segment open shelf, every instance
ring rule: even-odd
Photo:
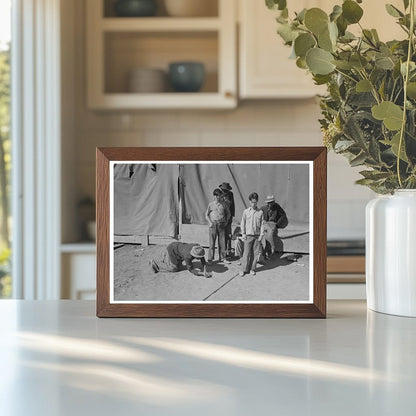
[[[218,93],[218,41],[216,32],[193,33],[183,32],[144,33],[128,32],[113,32],[105,34],[104,46],[105,62],[105,83],[104,90],[105,94],[130,94],[128,80],[130,71],[140,68],[149,68],[163,70],[167,81],[169,64],[173,62],[184,61],[197,61],[203,63],[205,68],[205,80],[200,92],[192,93],[181,93],[175,97],[176,100],[183,98],[190,94],[195,95],[203,93]],[[165,91],[156,93],[155,95],[175,93],[170,84],[166,81]]]
[[[87,99],[89,108],[99,110],[110,109],[166,109],[170,108],[203,109],[227,109],[236,107],[237,99],[235,3],[228,0],[211,0],[217,9],[215,16],[191,17],[168,17],[161,7],[157,17],[114,17],[113,1],[90,0],[86,3],[87,13]],[[165,71],[166,82],[168,79],[169,63],[185,61],[200,62],[204,65],[205,77],[203,85],[198,92],[186,93],[177,93],[167,81],[165,86],[161,87],[163,75],[159,76],[157,83],[159,87],[151,88],[147,83],[140,91],[157,91],[153,93],[137,93],[138,88],[129,88],[129,77],[133,70],[153,69]]]
[[[186,18],[157,17],[153,18],[111,18],[103,19],[101,25],[102,30],[107,32],[114,31],[134,31],[141,32],[154,31],[162,32],[179,30],[177,31],[195,31],[193,32],[203,31],[218,30],[220,26],[220,20],[214,17],[200,18]]]
[[[215,93],[169,93],[161,94],[106,94],[101,97],[100,102],[95,108],[110,109],[108,108],[126,109],[200,109],[209,108],[213,109],[224,108],[235,108],[233,97],[221,97]]]

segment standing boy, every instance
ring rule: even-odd
[[[231,245],[232,223],[233,218],[235,215],[235,207],[234,198],[231,185],[227,182],[223,182],[219,187],[222,191],[224,196],[224,202],[227,204],[230,211],[230,217],[227,223],[225,231],[225,242],[226,254],[228,257],[231,256]]]
[[[243,211],[241,226],[242,237],[244,241],[244,249],[242,261],[242,268],[239,274],[243,276],[247,273],[254,275],[256,274],[256,266],[260,253],[261,241],[264,235],[263,224],[263,211],[257,207],[258,199],[258,194],[254,192],[249,195],[250,207]]]
[[[212,263],[215,253],[215,243],[218,238],[218,245],[219,261],[229,264],[230,263],[226,258],[225,235],[227,224],[231,215],[228,207],[223,200],[223,192],[218,188],[213,191],[214,200],[209,203],[205,216],[209,225],[209,246],[208,263]]]

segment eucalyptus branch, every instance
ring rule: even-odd
[[[365,34],[364,29],[360,23],[359,21],[358,24],[361,30],[361,32],[363,36],[369,45],[370,45],[375,49],[373,50],[377,50],[377,45],[374,44],[371,38],[370,38]]]
[[[335,71],[342,75],[351,80],[355,83],[357,83],[357,80],[356,79],[352,77],[347,74],[346,74],[337,68],[335,68]]]
[[[404,31],[405,31],[405,32],[409,37],[409,30],[405,27],[399,23],[398,22],[399,27]]]
[[[360,75],[361,75],[363,79],[367,80],[370,85],[372,94],[378,104],[380,104],[380,98],[376,89],[374,85],[371,81],[367,75],[364,68],[362,66],[362,71],[360,71]]]
[[[363,15],[363,10],[359,5],[362,0],[357,0],[357,5],[337,6],[341,16],[346,20],[348,26],[354,22],[356,28],[362,32],[358,35],[351,37],[347,34],[342,36],[338,33],[335,44],[335,50],[326,47],[328,36],[319,44],[320,34],[331,29],[332,15],[317,7],[305,10],[302,23],[298,16],[292,19],[285,8],[279,23],[287,27],[282,28],[283,39],[291,37],[288,35],[303,35],[297,42],[297,56],[308,54],[305,68],[315,76],[328,75],[317,79],[326,84],[328,97],[321,97],[321,111],[324,117],[320,122],[323,128],[324,140],[332,143],[335,152],[345,154],[355,158],[355,164],[367,166],[370,170],[364,184],[381,193],[390,193],[395,189],[416,187],[416,134],[410,120],[416,113],[416,109],[413,89],[416,83],[416,72],[412,68],[412,61],[416,56],[416,23],[415,16],[416,0],[404,0],[405,16],[387,6],[388,12],[394,17],[398,16],[397,23],[406,34],[404,40],[391,40],[387,42],[379,42],[376,34],[366,29],[360,20]],[[284,0],[266,0],[269,7],[274,8],[276,4],[285,4]],[[389,176],[380,180],[377,171],[389,171]],[[347,139],[346,132],[353,144],[343,143]],[[358,147],[363,157],[356,159]],[[349,121],[350,116],[363,115]],[[359,135],[360,139],[351,137]],[[367,94],[359,94],[367,90]]]
[[[403,112],[402,123],[401,127],[397,158],[397,172],[399,185],[402,189],[403,187],[400,170],[400,160],[401,152],[403,144],[406,125],[407,95],[407,85],[409,78],[409,71],[412,54],[413,45],[414,29],[414,0],[410,0],[409,7],[410,5],[410,26],[408,42],[408,50],[406,64],[406,69],[404,79],[404,84],[403,89],[404,93]]]

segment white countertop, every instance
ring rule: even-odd
[[[416,319],[391,316],[367,311],[363,301],[329,301],[327,320],[231,319],[99,319],[95,317],[95,301],[0,301],[0,416],[129,415],[305,415],[416,415]]]

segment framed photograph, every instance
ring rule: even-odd
[[[161,148],[97,148],[97,317],[167,317],[324,318],[326,314],[326,171],[326,147]]]

